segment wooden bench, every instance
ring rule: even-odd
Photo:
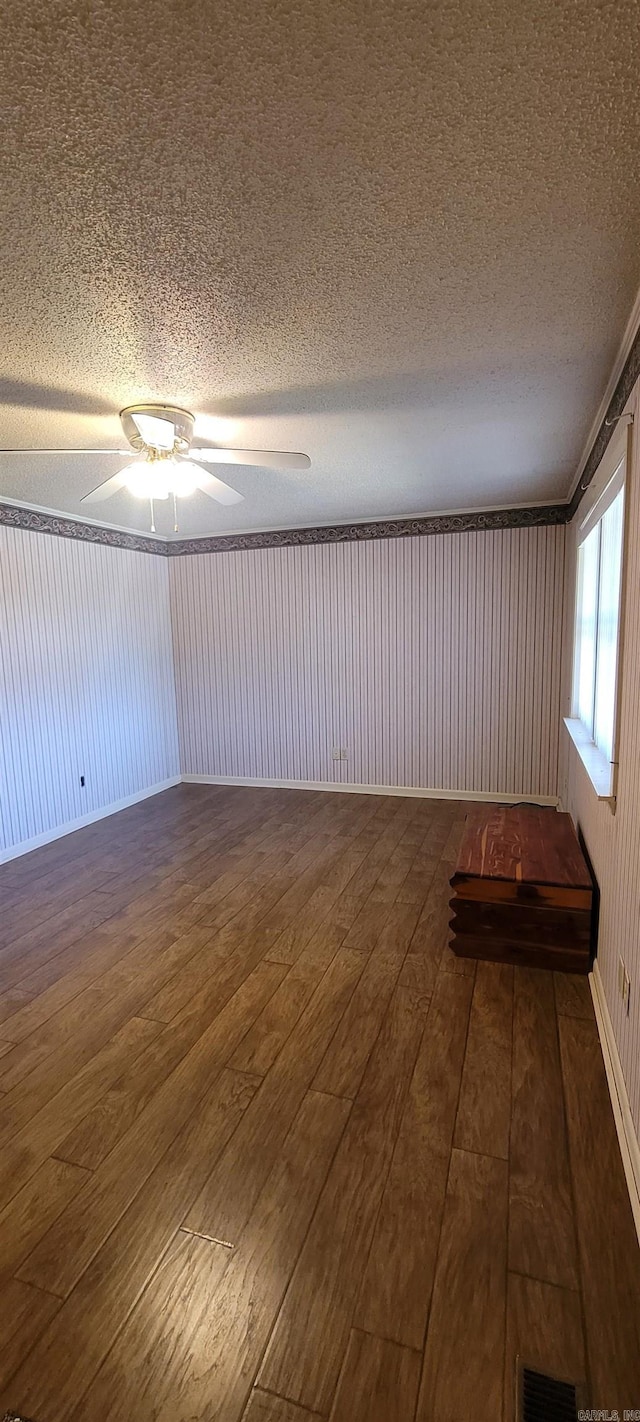
[[[450,881],[453,892],[452,950],[460,956],[587,974],[591,967],[593,887],[592,879],[569,815],[534,806],[477,808],[469,813],[455,871]]]

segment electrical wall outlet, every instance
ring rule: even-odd
[[[334,747],[332,751],[332,757],[334,761],[338,761],[342,759],[342,753],[340,747]]]

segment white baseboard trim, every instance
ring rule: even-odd
[[[597,960],[589,979],[616,1127],[630,1200],[639,1241],[640,1237],[640,1146],[634,1125],[620,1059]]]
[[[29,840],[21,842],[4,850],[0,850],[0,864],[8,862],[87,826],[101,819],[117,813],[135,804],[181,783],[183,778],[179,775],[156,784],[123,799],[109,804],[72,821],[66,823]]]
[[[206,784],[319,791],[334,791],[340,793],[370,794],[422,798],[430,798],[506,804],[518,803],[522,800],[534,804],[557,807],[557,797],[517,795],[418,787],[340,783],[336,782],[288,780],[260,778],[183,774],[167,779],[121,800],[111,803],[74,820],[65,823],[29,840],[23,841],[0,852],[0,864],[8,862],[124,809],[181,783]]]
[[[545,806],[557,807],[558,801],[556,796],[542,796],[474,791],[450,790],[437,788],[362,784],[339,782],[311,781],[191,774],[182,774],[182,781],[187,783],[255,787],[260,788],[283,788],[314,791],[332,791],[344,793],[383,795],[422,798],[431,798],[505,804],[516,804],[522,802]]]

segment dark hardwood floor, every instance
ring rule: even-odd
[[[587,1378],[592,1406],[640,1408],[640,1276],[639,1257],[587,981],[453,957],[447,946],[449,885],[466,808],[457,802],[183,785],[0,868],[0,1404],[43,1422],[318,1422],[513,1422],[515,1356],[566,1377]]]

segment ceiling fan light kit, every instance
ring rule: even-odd
[[[164,477],[159,467],[159,462],[147,460],[135,460],[125,471],[126,481],[123,487],[136,498],[147,499],[166,500],[170,494],[168,477]]]
[[[174,497],[174,531],[177,531],[176,500],[201,492],[217,502],[229,506],[243,501],[244,496],[201,466],[211,463],[233,464],[256,467],[307,469],[311,462],[306,453],[193,446],[195,415],[181,407],[157,404],[141,404],[125,407],[120,413],[121,424],[131,451],[101,450],[55,450],[39,451],[49,454],[115,454],[132,460],[110,478],[82,497],[80,503],[99,503],[125,489],[135,497],[149,500],[151,507],[151,527],[154,532],[153,502]],[[32,453],[37,451],[20,450],[9,453]]]
[[[172,455],[161,457],[151,450],[145,459],[136,460],[123,471],[126,479],[125,487],[136,498],[166,500],[171,493],[177,497],[187,497],[193,494],[197,487],[197,474],[187,459],[179,460]]]

